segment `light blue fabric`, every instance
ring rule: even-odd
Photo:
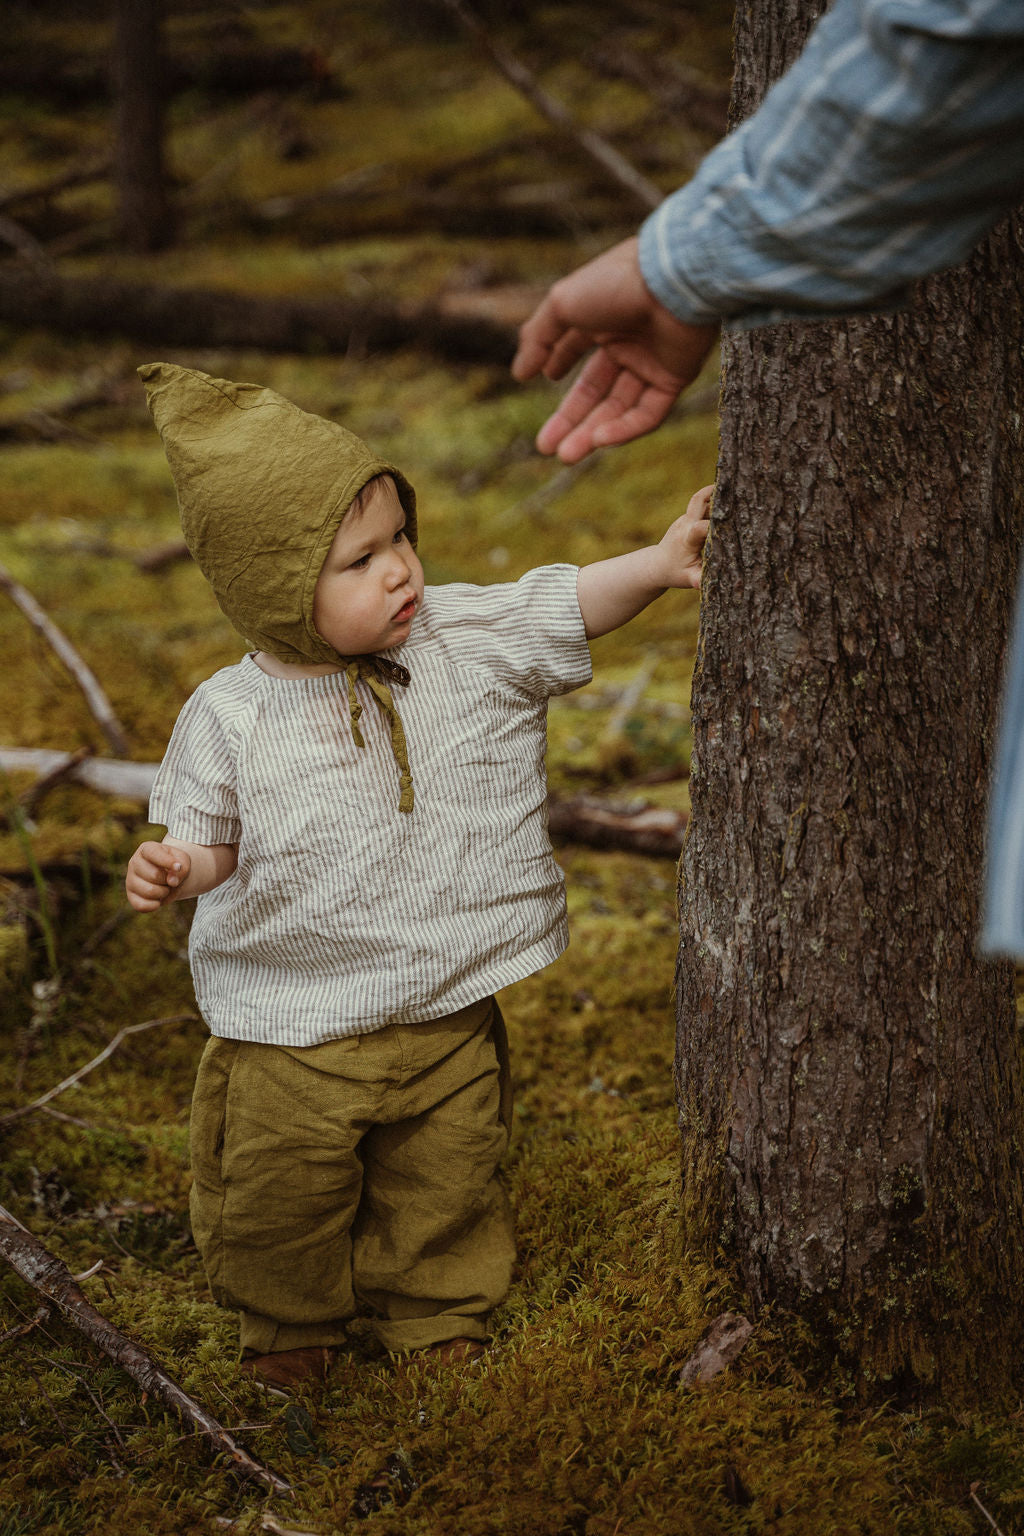
[[[1024,191],[1024,0],[837,0],[812,33],[800,58],[765,98],[757,113],[711,152],[689,184],[666,200],[641,229],[640,262],[646,283],[659,300],[682,320],[744,328],[780,320],[899,307],[912,279],[958,262]]]
[[[988,815],[987,863],[983,901],[983,914],[979,948],[983,954],[1024,960],[1024,571],[1022,567],[1007,674],[1007,678]]]

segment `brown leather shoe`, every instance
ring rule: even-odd
[[[266,1386],[287,1392],[308,1385],[323,1383],[337,1354],[337,1348],[326,1346],[310,1346],[248,1357],[241,1362],[241,1373],[254,1377]]]

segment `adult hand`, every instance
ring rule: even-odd
[[[615,246],[554,285],[533,315],[520,327],[518,351],[512,365],[513,377],[522,382],[540,373],[553,380],[562,378],[589,349],[597,348],[557,410],[538,433],[537,446],[542,453],[556,453],[566,463],[576,463],[595,448],[626,442],[655,429],[665,418],[678,395],[695,380],[717,335],[717,326],[693,326],[677,319],[648,291],[640,270],[635,236]]]

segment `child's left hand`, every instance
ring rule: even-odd
[[[701,584],[702,556],[709,529],[710,505],[714,487],[708,484],[691,497],[685,513],[670,526],[657,546],[664,563],[663,586],[676,588],[697,588]]]

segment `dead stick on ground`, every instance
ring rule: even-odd
[[[995,1520],[979,1499],[976,1492],[977,1484],[972,1484],[970,1491],[970,1495],[972,1500],[992,1527],[996,1532],[998,1536],[1004,1536]]]
[[[3,1345],[30,1332],[47,1320],[50,1315],[50,1308],[43,1303],[29,1320],[0,1334],[0,1345]]]
[[[563,104],[545,91],[525,65],[494,42],[482,22],[462,0],[439,0],[474,38],[509,82],[554,126],[571,138],[618,186],[631,194],[647,212],[653,209],[663,201],[663,193],[599,134],[578,124]]]
[[[145,1021],[121,1028],[101,1053],[57,1085],[30,1103],[19,1107],[0,1116],[0,1127],[42,1108],[55,1098],[75,1085],[110,1056],[126,1037],[159,1026],[196,1020],[198,1016],[192,1011]]]
[[[7,1210],[0,1205],[0,1256],[39,1294],[56,1304],[71,1324],[99,1347],[143,1389],[168,1405],[206,1437],[240,1475],[258,1480],[279,1495],[291,1493],[290,1484],[252,1458],[206,1410],[185,1392],[152,1359],[144,1349],[119,1330],[90,1303],[66,1266],[16,1220]]]
[[[126,755],[129,749],[126,735],[97,679],[63,633],[51,620],[28,590],[18,583],[4,566],[0,564],[0,589],[5,590],[31,624],[44,638],[67,668],[82,691],[111,748],[119,754]]]
[[[92,755],[92,748],[82,747],[68,754],[63,762],[57,764],[19,796],[19,803],[23,812],[26,817],[33,817],[37,808],[50,791],[70,776],[75,768],[88,757]]]

